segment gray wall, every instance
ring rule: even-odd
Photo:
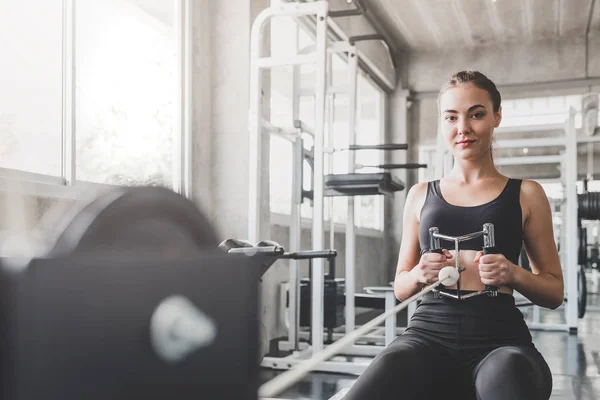
[[[485,73],[500,86],[549,82],[600,76],[600,35],[590,36],[587,46],[585,38],[561,38],[557,40],[547,40],[530,43],[513,43],[490,47],[453,49],[447,52],[432,51],[428,52],[414,52],[404,55],[403,72],[403,86],[415,92],[436,92],[452,73],[464,69],[477,69]]]

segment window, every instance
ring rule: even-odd
[[[180,190],[189,161],[184,148],[190,140],[184,140],[183,131],[190,124],[181,117],[188,105],[182,93],[186,90],[189,67],[181,61],[190,38],[190,30],[183,23],[189,0],[109,0],[101,1],[25,0],[20,2],[1,2],[0,7],[0,36],[11,40],[0,41],[0,48],[7,63],[0,65],[0,83],[4,95],[0,101],[0,183],[4,185],[6,180],[21,179],[33,185],[25,185],[32,194],[50,197],[68,197],[77,192],[64,187],[72,176],[64,174],[73,167],[78,184],[160,185]],[[75,147],[75,161],[63,148]],[[75,123],[71,130],[71,114]]]
[[[147,185],[152,184],[171,187],[173,174],[174,137],[176,133],[177,48],[174,21],[174,0],[148,2],[143,0],[78,0],[76,10],[76,85],[77,179],[90,182],[124,185]]]
[[[0,2],[0,37],[4,39],[0,41],[0,49],[4,62],[0,63],[0,85],[2,92],[0,99],[0,168],[17,170],[59,177],[61,173],[62,123],[62,0],[24,0]]]
[[[564,123],[569,118],[569,111],[571,107],[577,112],[575,120],[575,128],[581,127],[581,123],[582,95],[566,95],[564,96],[541,97],[533,98],[504,100],[502,103],[503,117],[500,127],[506,127],[538,125]]]

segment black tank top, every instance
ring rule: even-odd
[[[441,193],[439,180],[429,182],[426,199],[421,212],[419,231],[419,241],[422,254],[429,250],[429,227],[438,227],[440,234],[451,236],[459,236],[475,232],[482,231],[484,223],[490,223],[494,224],[495,241],[497,250],[513,263],[517,265],[523,240],[522,229],[522,212],[520,204],[520,194],[521,180],[509,179],[504,189],[496,199],[481,205],[466,207],[452,205],[445,201]],[[459,250],[483,250],[483,236],[468,241],[460,242]],[[441,240],[441,247],[450,250],[454,250],[454,243],[449,241]]]

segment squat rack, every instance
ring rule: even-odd
[[[301,226],[300,207],[303,198],[302,181],[302,172],[304,148],[301,133],[311,133],[314,142],[311,156],[313,189],[312,251],[324,250],[324,198],[325,194],[324,155],[337,150],[324,147],[325,122],[328,87],[327,77],[328,55],[332,53],[346,53],[348,57],[348,69],[349,135],[350,151],[356,139],[355,129],[358,58],[355,42],[362,40],[384,40],[381,36],[355,37],[345,41],[328,44],[327,17],[343,16],[329,12],[327,0],[308,3],[288,3],[264,9],[257,17],[252,26],[251,41],[249,179],[249,203],[248,236],[250,242],[258,242],[261,229],[260,213],[262,178],[260,172],[263,129],[281,134],[291,141],[294,151],[292,182],[294,188],[290,228],[290,251],[299,251]],[[316,259],[312,261],[311,280],[311,346],[303,351],[299,347],[299,266],[297,261],[290,259],[288,348],[295,354],[284,358],[264,357],[262,365],[271,368],[288,369],[315,353],[323,350],[324,306],[324,259]],[[263,40],[262,35],[265,24],[272,18],[281,16],[296,17],[316,17],[316,44],[303,49],[296,56],[283,58],[263,57]],[[262,119],[262,70],[279,66],[294,66],[293,128],[276,128]],[[355,329],[354,287],[355,249],[354,199],[349,195],[346,231],[346,269],[345,319],[346,333]],[[305,64],[314,64],[316,72],[315,89],[315,125],[313,130],[299,120],[299,67]],[[361,373],[369,362],[324,361],[314,371],[332,371],[352,373]],[[350,354],[375,355],[374,346],[355,346],[350,349]],[[349,172],[356,170],[354,154],[349,151]],[[419,168],[411,165],[393,165],[387,168]],[[380,145],[384,150],[396,145]]]

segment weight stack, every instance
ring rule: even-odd
[[[344,310],[345,302],[345,284],[344,279],[326,279],[324,282],[324,328],[336,328],[344,324],[345,320]],[[307,279],[302,279],[300,287],[300,327],[311,327],[311,281]]]

